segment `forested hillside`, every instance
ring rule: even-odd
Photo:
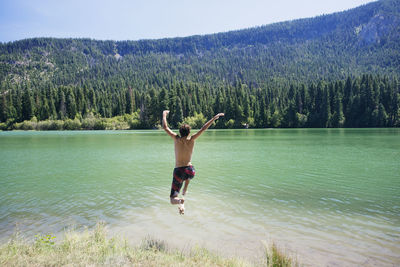
[[[54,129],[152,128],[156,127],[160,122],[161,111],[167,108],[171,110],[171,122],[175,127],[184,120],[196,126],[217,112],[226,112],[226,118],[215,127],[368,127],[399,126],[400,25],[400,0],[381,0],[348,11],[312,18],[279,23],[248,29],[202,36],[153,40],[129,41],[99,41],[87,39],[70,39],[36,38],[0,44],[0,129],[23,128]],[[38,121],[48,121],[39,125]]]

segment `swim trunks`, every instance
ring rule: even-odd
[[[170,197],[173,197],[178,195],[182,186],[184,180],[191,179],[195,176],[195,168],[192,166],[185,166],[183,167],[178,167],[174,169],[173,174],[173,179],[171,189]]]

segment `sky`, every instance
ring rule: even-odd
[[[374,1],[372,0],[232,0],[92,0],[0,0],[0,42],[6,42],[36,37],[79,38],[88,38],[102,40],[130,40],[153,39],[199,35],[242,29],[295,19],[312,17],[350,9]]]

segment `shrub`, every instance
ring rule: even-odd
[[[65,121],[59,120],[47,120],[43,121],[39,121],[37,124],[36,130],[42,131],[43,130],[63,130],[64,122]]]
[[[120,122],[122,121],[118,121],[114,123],[114,129],[117,130],[126,130],[130,128],[129,124],[127,123],[129,122],[124,121]]]
[[[225,123],[225,126],[230,129],[234,127],[235,123],[235,120],[231,119]]]
[[[141,124],[140,120],[138,119],[133,119],[129,121],[128,120],[129,128],[132,129],[136,129],[140,128]]]
[[[52,121],[51,120],[47,120],[45,121],[41,121],[37,123],[37,130],[51,130]]]
[[[72,119],[67,119],[64,123],[64,129],[67,130],[80,130],[81,128],[81,124],[79,120],[78,119],[70,120]]]
[[[165,242],[161,240],[156,239],[149,236],[148,236],[142,241],[141,246],[141,248],[145,250],[162,251],[167,251],[167,246]]]
[[[51,121],[49,128],[49,130],[63,130],[64,124],[65,123],[61,120],[55,120]]]
[[[185,118],[183,122],[191,126],[191,128],[198,129],[199,129],[206,123],[206,119],[202,113],[199,113],[199,114],[195,112],[194,116],[188,117]]]
[[[15,125],[12,127],[16,130],[32,130],[36,129],[37,125],[37,122],[33,121],[24,121],[22,122],[13,124]]]
[[[104,119],[106,124],[106,129],[109,130],[125,130],[130,128],[129,124],[127,120],[129,120],[129,115],[125,116],[125,115],[123,116],[118,116]]]
[[[256,127],[255,119],[253,117],[249,117],[248,120],[248,126],[249,128],[253,128]]]
[[[264,244],[265,248],[265,258],[267,262],[266,266],[269,267],[282,267],[299,266],[299,264],[286,254],[281,251],[276,245],[276,244],[272,243],[269,247]]]
[[[271,119],[271,123],[272,127],[277,128],[281,126],[282,119],[283,119],[281,114],[277,111],[275,111],[272,115]]]
[[[104,122],[105,126],[105,130],[114,130],[114,126],[113,122],[112,122],[109,120],[105,119]]]
[[[96,130],[105,130],[106,128],[106,123],[101,119],[97,120],[96,119],[93,129]]]
[[[87,130],[93,130],[95,126],[96,122],[96,118],[92,117],[89,117],[82,120],[81,128]]]
[[[305,126],[307,122],[307,115],[299,113],[296,113],[298,123],[298,127],[305,127]]]
[[[129,125],[129,129],[136,129],[140,128],[141,125],[139,113],[137,112],[132,113],[134,114],[125,114],[125,120],[128,124]]]
[[[95,125],[98,120],[100,120],[100,118],[96,118],[93,113],[94,112],[89,112],[89,113],[85,115],[84,119],[81,119],[81,128],[87,130],[91,130],[95,129]]]

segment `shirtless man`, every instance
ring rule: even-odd
[[[184,181],[185,183],[183,190],[182,195],[185,196],[189,182],[195,175],[195,170],[191,162],[191,159],[194,147],[195,141],[203,132],[209,128],[212,123],[220,117],[225,115],[223,113],[219,113],[206,123],[203,126],[198,132],[191,136],[190,135],[190,126],[186,124],[182,125],[179,130],[180,136],[173,132],[171,130],[168,126],[166,118],[170,110],[164,110],[163,113],[163,121],[162,119],[163,129],[174,139],[175,153],[175,168],[173,172],[173,179],[171,189],[170,200],[171,204],[178,204],[178,207],[180,214],[184,214],[184,198],[178,198],[179,193]]]

